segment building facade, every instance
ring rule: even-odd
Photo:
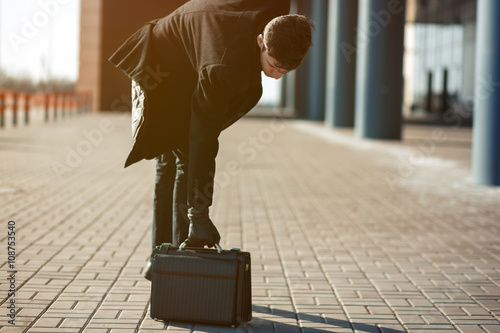
[[[405,68],[404,72],[405,80],[405,114],[411,115],[412,112],[435,113],[455,112],[462,115],[466,124],[472,117],[472,110],[474,102],[474,82],[476,27],[476,14],[477,0],[444,0],[440,1],[416,1],[415,11],[407,15],[405,42]]]
[[[170,0],[166,1],[150,0],[81,0],[80,61],[79,74],[77,89],[83,91],[88,91],[92,93],[92,110],[97,111],[130,111],[130,80],[111,64],[108,59],[114,52],[130,35],[141,27],[147,22],[167,15],[188,0]]]

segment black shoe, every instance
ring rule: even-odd
[[[147,266],[146,265],[144,276],[147,280],[151,281],[152,279],[152,262],[150,261],[148,261]]]

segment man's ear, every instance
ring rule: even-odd
[[[257,37],[257,41],[260,48],[262,49],[264,43],[263,40],[263,35],[261,34],[260,33]]]

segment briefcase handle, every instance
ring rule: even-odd
[[[182,251],[187,245],[187,239],[181,244],[180,245],[178,249]],[[218,253],[222,253],[222,249],[219,244],[215,243],[215,248],[216,248]]]

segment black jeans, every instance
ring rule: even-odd
[[[164,243],[171,243],[175,246],[179,246],[183,241],[187,239],[189,227],[189,221],[187,217],[187,211],[188,207],[187,203],[188,149],[176,149],[170,152],[160,155],[157,160],[154,196],[154,205],[152,231],[152,247],[158,246]]]

